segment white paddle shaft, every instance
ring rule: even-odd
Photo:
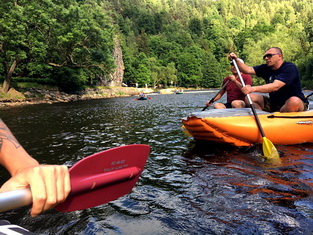
[[[25,189],[16,190],[2,193],[0,193],[0,212],[8,211],[9,210],[14,209],[25,206],[30,205],[32,201],[32,197],[31,192],[29,188],[25,188]]]
[[[239,69],[235,59],[232,60],[232,61],[234,65],[236,70],[241,82],[242,86],[245,87],[246,85],[241,75],[241,73]],[[247,96],[250,106],[251,105],[253,104],[249,94],[245,95]]]

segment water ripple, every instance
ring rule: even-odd
[[[214,91],[179,95],[155,95],[149,100],[141,102],[134,101],[132,97],[85,101],[61,104],[15,107],[8,110],[2,110],[2,119],[6,122],[23,146],[34,156],[44,163],[66,164],[70,166],[79,160],[94,153],[118,146],[130,144],[150,144],[151,152],[144,170],[132,192],[108,204],[77,212],[66,213],[48,212],[34,219],[28,216],[28,208],[23,208],[2,214],[2,218],[41,234],[181,234],[313,234],[313,144],[307,144],[288,146],[276,146],[281,154],[281,164],[271,164],[264,162],[261,156],[261,145],[248,148],[238,148],[193,140],[182,133],[181,126],[181,118],[196,110],[201,110],[205,101],[214,96]],[[1,174],[2,181],[9,177],[8,174]]]

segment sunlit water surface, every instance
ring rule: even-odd
[[[53,164],[66,164],[70,166],[79,160],[94,153],[122,145],[135,144],[147,144],[151,146],[151,153],[145,168],[138,182],[131,193],[107,204],[85,210],[67,213],[62,213],[52,210],[34,218],[29,217],[29,207],[22,208],[1,214],[0,218],[9,220],[12,224],[17,224],[39,234],[313,234],[313,205],[312,201],[313,171],[313,144],[306,144],[290,146],[276,146],[281,154],[281,165],[266,164],[260,157],[261,147],[238,148],[204,142],[196,142],[181,131],[181,118],[194,111],[201,111],[205,102],[215,95],[216,91],[186,93],[181,95],[150,95],[151,99],[144,101],[137,101],[132,97],[92,100],[69,103],[45,104],[6,108],[0,110],[1,117],[27,151],[42,163]],[[3,172],[1,179],[2,183],[9,176]]]

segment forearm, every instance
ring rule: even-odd
[[[237,81],[235,81],[236,86],[241,90],[243,86],[242,86],[241,82]]]
[[[19,172],[21,170],[27,167],[35,166],[40,164],[37,161],[31,157],[19,143],[5,124],[0,118],[0,164],[4,166],[10,173],[13,176]]]
[[[237,62],[236,60],[239,70],[243,73],[248,74],[255,75],[255,71],[254,68],[245,64],[240,62],[241,61]]]
[[[224,93],[225,92],[221,92],[217,94],[213,101],[214,102],[220,99]],[[222,95],[222,93],[223,93],[223,94]]]
[[[270,83],[268,84],[257,86],[252,87],[254,88],[254,92],[267,93],[273,92],[278,90],[280,87],[275,85],[274,83]]]

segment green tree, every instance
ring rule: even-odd
[[[196,18],[192,18],[189,23],[189,29],[192,33],[194,35],[198,37],[200,37],[202,34],[202,27],[201,20],[200,20]]]
[[[212,53],[206,52],[203,57],[202,62],[203,60],[201,68],[203,76],[202,79],[200,86],[203,87],[210,88],[215,87],[219,87],[222,82],[223,79],[226,74],[224,70],[222,68],[221,63],[218,62]]]
[[[195,51],[189,52],[191,51],[184,51],[179,57],[177,61],[178,79],[178,86],[185,87],[199,87],[201,82],[200,82],[202,77],[201,66],[201,58],[199,58]]]
[[[1,17],[0,18],[0,60],[3,66],[4,81],[3,86],[3,91],[6,92],[10,89],[12,77],[15,70],[20,64],[28,62],[40,61],[44,60],[47,50],[47,46],[45,43],[45,32],[48,28],[48,24],[53,22],[44,11],[43,9],[50,7],[51,1],[47,0],[42,2],[42,6],[41,10],[35,7],[36,3],[33,1],[12,1],[2,1],[0,4]]]
[[[125,68],[124,81],[130,84],[134,83],[167,86],[176,82],[180,86],[190,86],[219,87],[222,78],[230,71],[226,56],[231,51],[235,51],[250,65],[263,63],[262,56],[265,50],[272,46],[282,47],[286,59],[296,63],[306,84],[311,80],[313,44],[312,36],[313,8],[312,0],[283,0],[279,1],[265,0],[256,0],[233,1],[229,0],[209,1],[190,0],[186,1],[176,0],[155,0],[151,1],[133,0],[27,0],[7,0],[0,2],[0,71],[3,76],[5,90],[9,89],[12,76],[20,76],[33,78],[53,78],[55,82],[64,88],[72,86],[77,88],[107,76],[114,69],[112,51],[115,33],[122,40],[123,56]]]
[[[41,0],[21,0],[19,1],[9,0],[0,3],[0,10],[2,13],[0,19],[0,50],[1,56],[0,60],[3,66],[4,81],[3,88],[6,93],[9,90],[13,74],[18,66],[23,67],[23,73],[28,72],[32,75],[37,72],[41,74],[45,71],[50,75],[49,71],[56,72],[59,67],[80,68],[85,70],[84,74],[107,73],[111,72],[114,65],[112,57],[113,39],[114,32],[110,20],[104,13],[104,7],[93,0],[85,1],[80,3],[75,0],[63,1]],[[47,69],[47,64],[56,68],[52,70]],[[55,76],[56,79],[63,79]],[[72,75],[76,77],[76,72]]]
[[[142,87],[146,85],[151,84],[151,72],[148,58],[147,57],[144,53],[140,52],[133,63],[133,68],[134,68],[132,72],[133,72],[132,76],[135,83],[139,83],[137,84]]]

